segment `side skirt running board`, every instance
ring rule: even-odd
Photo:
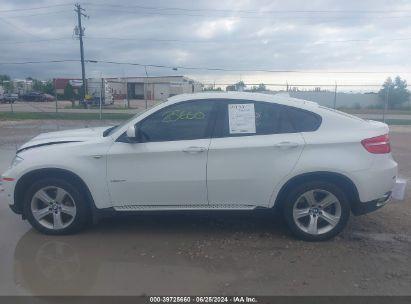
[[[113,207],[115,211],[151,211],[156,210],[160,211],[175,210],[252,210],[257,208],[257,206],[253,205],[224,204],[205,204],[197,205],[194,204],[190,205],[133,205],[115,206]]]

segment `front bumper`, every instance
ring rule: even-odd
[[[21,207],[20,209],[19,206],[15,204],[13,205],[9,205],[10,209],[16,214],[17,214],[21,215],[22,213]]]

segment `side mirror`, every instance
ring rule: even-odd
[[[136,138],[136,129],[134,125],[130,125],[127,130],[126,133],[126,134],[128,138],[133,140],[133,142]]]

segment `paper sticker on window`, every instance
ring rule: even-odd
[[[256,133],[255,114],[254,104],[253,103],[249,104],[228,104],[229,126],[229,130],[230,134]]]

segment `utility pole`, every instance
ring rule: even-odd
[[[81,18],[82,16],[88,18],[90,17],[84,13],[82,12],[85,11],[78,2],[75,6],[76,7],[74,11],[77,13],[78,20],[77,31],[75,27],[75,34],[78,35],[80,43],[81,66],[82,71],[82,75],[83,89],[81,99],[82,97],[83,102],[85,102],[85,95],[87,91],[87,86],[85,72],[84,53],[83,42],[84,30],[85,30],[82,26],[81,22]]]
[[[146,93],[146,87],[148,84],[148,79],[147,66],[144,66],[146,77],[144,84],[144,93],[145,105],[145,109],[149,108],[148,107],[148,103]]]
[[[336,109],[337,97],[337,82],[335,82],[334,98],[333,107],[334,109]]]
[[[57,92],[56,84],[56,80],[54,77],[53,81],[54,87],[55,103],[55,111],[57,115],[58,112],[58,107]]]
[[[99,113],[99,119],[102,120],[102,101],[103,97],[102,99],[103,90],[105,86],[104,85],[104,79],[102,77],[102,72],[101,74],[101,81],[100,92],[100,96]],[[106,98],[106,93],[105,96]]]

